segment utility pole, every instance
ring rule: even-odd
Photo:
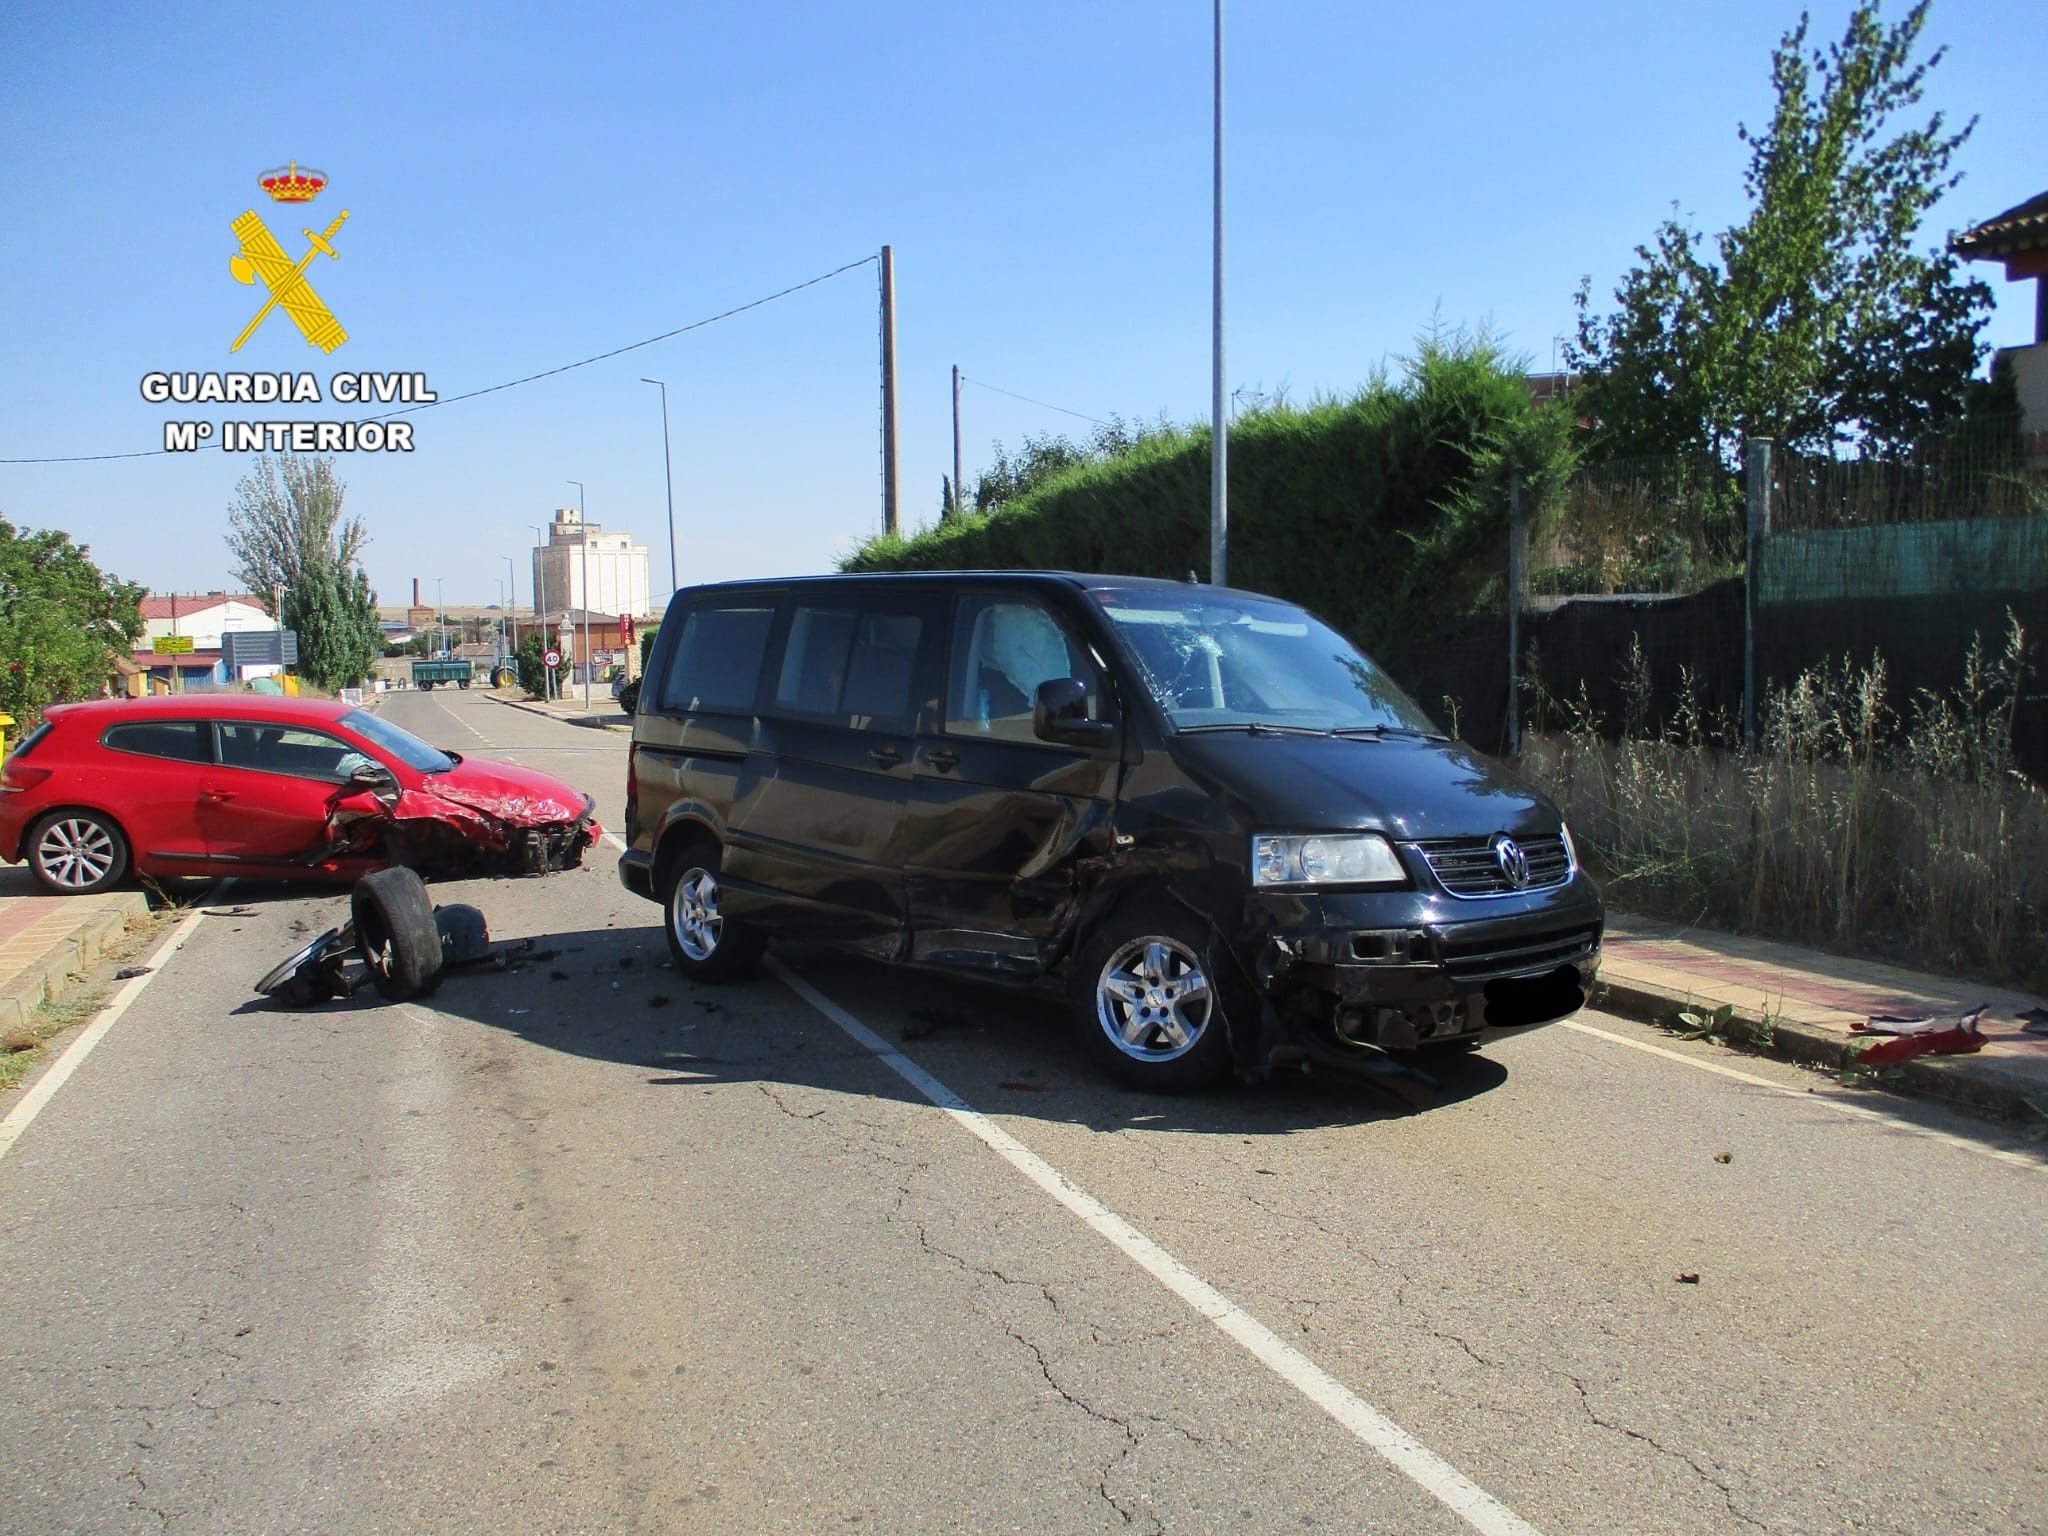
[[[664,463],[667,494],[669,547],[671,568],[671,596],[678,585],[678,578],[669,420],[666,404],[666,387],[664,381],[644,378],[640,381],[657,385],[660,390],[664,433]]]
[[[961,373],[957,364],[952,366],[952,408],[953,488],[951,513],[956,518],[960,515],[963,505],[962,470],[961,380]]]
[[[445,606],[442,596],[444,578],[436,578],[436,618],[440,643],[438,649],[445,656],[448,650]]]
[[[508,568],[508,589],[510,597],[510,604],[507,612],[510,618],[510,650],[515,666],[518,649],[518,630],[516,610],[517,603],[516,582],[516,570],[512,556],[502,557]]]
[[[536,533],[535,589],[536,625],[540,633],[543,654],[549,649],[545,598],[545,583],[546,561],[543,554],[544,546],[543,528],[539,525],[526,525]],[[542,662],[543,699],[553,699],[555,690],[554,669],[548,667]]]
[[[1225,380],[1224,305],[1224,0],[1214,0],[1213,185],[1212,422],[1211,551],[1210,584],[1223,586],[1227,581],[1228,512],[1227,507],[1227,398]]]
[[[893,248],[884,244],[880,258],[881,290],[881,348],[883,431],[884,526],[886,535],[895,536],[900,530],[897,453],[897,422]]]

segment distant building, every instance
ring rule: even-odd
[[[1995,260],[2003,263],[2007,280],[2036,282],[2034,339],[2030,345],[2000,349],[1999,360],[2011,370],[2019,397],[2028,468],[2038,470],[2048,469],[2048,192],[2044,192],[1952,238],[1952,249],[1967,260]]]
[[[533,587],[543,611],[560,614],[565,608],[644,617],[650,614],[648,549],[624,533],[605,533],[599,524],[585,522],[577,508],[556,510],[546,544],[533,552]]]
[[[278,626],[264,605],[252,595],[217,592],[202,594],[146,595],[139,604],[144,634],[135,642],[133,661],[156,687],[207,685],[232,681],[225,668],[222,651],[224,635],[275,632]],[[171,635],[191,640],[191,651],[164,655],[155,651],[154,641]]]

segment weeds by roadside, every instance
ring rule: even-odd
[[[1889,700],[1882,657],[1810,671],[1765,698],[1756,751],[1740,751],[1732,724],[1701,709],[1688,679],[1672,721],[1650,722],[1648,668],[1639,643],[1627,658],[1623,733],[1611,741],[1587,702],[1551,699],[1533,677],[1531,717],[1541,728],[1527,739],[1524,765],[1563,807],[1582,853],[1616,905],[1658,916],[1773,936],[1941,971],[2040,986],[2048,983],[2048,797],[2013,764],[2012,727],[2026,668],[2026,634],[2011,616],[2001,650],[1972,646],[1960,687],[1945,696],[1924,692],[1901,713]]]
[[[20,1024],[0,1031],[0,1093],[14,1089],[42,1057],[47,1041],[91,1019],[106,1004],[115,984],[113,972],[155,940],[160,923],[152,920],[129,930],[116,944],[101,953],[88,981],[62,998],[45,1001]]]

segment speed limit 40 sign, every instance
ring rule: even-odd
[[[552,669],[560,666],[562,661],[562,653],[556,649],[548,649],[543,656],[543,662],[545,666]]]

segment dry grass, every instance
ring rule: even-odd
[[[1706,718],[1688,699],[1662,730],[1649,726],[1647,672],[1639,648],[1630,657],[1629,717],[1619,739],[1606,739],[1586,705],[1540,699],[1535,718],[1556,724],[1528,738],[1525,764],[1563,807],[1588,861],[1619,907],[1989,980],[2048,985],[2048,796],[2013,766],[2010,731],[2025,669],[2026,636],[2013,620],[1999,655],[1972,647],[1963,683],[1948,696],[1920,695],[1901,714],[1888,699],[1882,658],[1808,673],[1766,699],[1755,753],[1734,749],[1728,721]]]

